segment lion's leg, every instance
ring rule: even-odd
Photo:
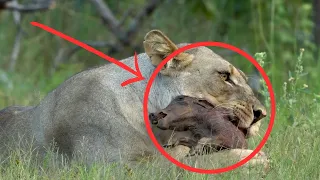
[[[183,157],[183,162],[185,162],[190,165],[194,167],[209,168],[215,168],[227,166],[235,163],[243,159],[253,152],[253,150],[243,149],[232,149],[230,150],[225,150],[208,154],[202,155],[197,155],[184,158]],[[248,162],[243,166],[249,167],[248,166],[252,167],[253,166],[263,165],[265,167],[263,168],[268,168],[269,162],[269,161],[265,153],[261,152],[256,155]]]
[[[230,161],[234,160],[235,161],[239,161],[245,158],[250,154],[254,151],[253,150],[245,149],[232,149],[230,150],[226,150],[206,155],[202,155],[202,158],[206,159],[211,158],[215,161]],[[188,159],[191,157],[187,157],[187,156],[190,152],[190,148],[186,146],[182,145],[178,145],[174,147],[166,150],[169,155],[179,161],[183,160],[184,159]],[[269,161],[268,158],[264,152],[260,152],[254,156],[249,162],[244,165],[247,166],[252,166],[261,165],[268,166]],[[195,156],[190,158],[196,160],[200,157],[201,159],[201,156]]]
[[[94,163],[98,163],[115,162],[121,160],[121,155],[115,147],[110,143],[108,145],[107,141],[101,133],[92,129],[87,128],[85,132],[80,133],[72,137],[72,146],[73,152],[72,150],[73,157],[76,161],[80,161],[89,166],[93,164]]]
[[[269,160],[267,156],[264,152],[260,151],[260,152],[256,154],[253,158],[248,161],[249,162],[244,165],[247,166],[251,166],[262,165],[266,168],[267,168],[269,164]],[[238,158],[239,158],[239,161],[245,158],[250,155],[253,151],[254,150],[244,149],[233,149],[229,152],[233,157]]]
[[[190,148],[186,146],[182,145],[178,145],[174,147],[166,150],[169,155],[177,160],[180,160],[188,155],[190,151]]]
[[[77,161],[82,162],[89,166],[93,164],[91,163],[97,162],[97,160],[101,160],[103,156],[102,152],[101,151],[102,147],[100,143],[92,141],[93,139],[92,137],[86,136],[84,134],[84,136],[77,138],[73,143],[73,159]]]
[[[245,158],[250,155],[253,151],[254,150],[244,149],[233,149],[229,150],[226,150],[215,153],[214,152],[216,158],[218,156],[219,159],[223,158],[224,159],[228,161],[235,161],[237,162]],[[267,167],[269,163],[269,162],[268,158],[264,152],[260,152],[257,154],[244,165],[245,166],[253,166],[262,165],[265,167]]]

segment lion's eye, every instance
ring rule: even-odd
[[[220,74],[220,76],[223,81],[227,81],[228,77],[228,75],[224,73],[222,74]]]
[[[224,81],[228,81],[230,78],[229,79],[230,73],[226,72],[220,72],[219,74],[222,80]]]
[[[219,74],[222,80],[232,84],[234,84],[232,80],[230,78],[230,73],[228,72],[219,72]]]

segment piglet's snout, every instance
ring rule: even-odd
[[[150,120],[152,124],[158,124],[159,120],[160,121],[167,116],[167,114],[163,112],[158,112],[160,113],[150,113],[149,116],[149,120]]]
[[[150,113],[149,115],[149,119],[152,124],[158,124],[158,120],[156,115],[154,114],[156,113]]]

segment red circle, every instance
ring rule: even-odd
[[[272,130],[274,122],[275,116],[275,111],[276,107],[275,98],[273,90],[272,85],[267,75],[263,69],[258,63],[255,59],[245,52],[238,48],[234,46],[225,43],[219,42],[199,42],[190,44],[180,48],[172,53],[161,62],[157,67],[151,76],[147,84],[146,89],[144,94],[143,107],[144,118],[148,134],[153,142],[157,148],[161,153],[163,155],[169,160],[176,165],[186,170],[199,173],[210,174],[216,174],[226,172],[237,168],[246,163],[258,153],[262,148],[266,142]],[[148,118],[148,98],[152,84],[156,76],[160,71],[163,66],[171,59],[180,53],[185,51],[200,46],[213,46],[225,48],[236,52],[241,55],[247,59],[257,68],[264,79],[267,85],[270,96],[271,104],[271,112],[270,121],[266,132],[261,142],[251,154],[245,158],[238,162],[234,164],[227,167],[215,169],[207,169],[195,168],[184,164],[171,157],[157,141],[152,131],[150,122]]]

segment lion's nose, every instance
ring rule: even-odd
[[[253,124],[263,118],[266,117],[267,113],[266,114],[266,109],[262,107],[258,107],[260,108],[253,108],[254,120],[252,123]]]

